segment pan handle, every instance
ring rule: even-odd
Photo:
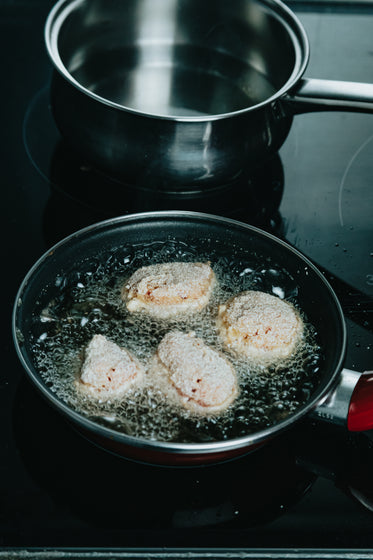
[[[303,78],[297,84],[283,99],[286,107],[292,114],[296,114],[319,111],[347,111],[369,113],[373,113],[373,84],[353,82]]]
[[[359,432],[373,429],[373,371],[368,371],[361,374],[344,368],[341,374],[340,382],[332,394],[328,395],[324,402],[317,406],[312,413],[314,417],[320,419],[336,424],[342,425],[352,432]]]

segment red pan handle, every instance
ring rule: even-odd
[[[361,375],[353,391],[349,407],[347,422],[348,431],[365,431],[373,428],[373,372],[371,371]]]
[[[339,424],[345,426],[350,431],[356,432],[365,431],[373,429],[373,371],[368,371],[361,374],[344,368],[341,373],[340,382],[336,388],[313,412],[313,416],[335,424]]]

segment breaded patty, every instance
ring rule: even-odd
[[[158,347],[149,373],[155,374],[171,398],[187,409],[198,414],[207,414],[220,412],[227,408],[234,400],[238,393],[236,374],[232,365],[224,356],[207,345],[201,339],[196,337],[191,333],[187,334],[179,331],[172,331],[165,335]]]
[[[209,263],[201,263],[173,262],[152,265],[140,268],[129,278],[122,290],[122,297],[126,301],[127,309],[131,312],[144,311],[153,316],[161,318],[167,318],[176,316],[180,313],[199,311],[207,305],[215,282],[215,275]]]
[[[297,310],[290,303],[270,294],[258,291],[246,291],[234,297],[219,307],[218,319],[217,323],[220,335],[226,347],[245,357],[273,361],[290,356],[301,338],[303,331],[303,322]]]
[[[90,342],[85,350],[85,358],[81,371],[81,375],[78,384],[79,389],[85,391],[91,395],[101,400],[116,399],[122,397],[129,389],[142,380],[144,372],[143,368],[139,361],[127,350],[119,346],[101,335],[94,335]]]

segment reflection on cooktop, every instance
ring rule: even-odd
[[[245,211],[248,218],[261,222],[265,222],[270,219],[271,215],[279,206],[282,194],[284,177],[280,158],[276,156],[250,176],[229,185],[224,185],[216,189],[198,193],[189,192],[173,194],[138,188],[120,183],[86,165],[82,165],[78,158],[62,140],[57,145],[52,158],[49,175],[51,183],[54,189],[64,193],[73,199],[83,202],[94,209],[100,208],[110,214],[114,214],[141,211],[174,209],[176,205],[181,210],[196,210],[215,213],[220,211],[232,217],[243,216]]]
[[[122,183],[116,179],[94,169],[71,150],[69,146],[62,140],[55,123],[49,102],[49,93],[50,85],[48,84],[37,92],[30,102],[24,118],[23,127],[23,140],[26,152],[31,162],[41,176],[55,188],[66,191],[74,198],[90,203],[104,205],[105,210],[119,212],[118,201],[122,207],[122,211],[131,211],[140,203],[143,210],[151,209],[156,204],[166,209],[175,200],[184,202],[194,200],[194,203],[204,206],[204,201],[211,196],[221,201],[231,189],[239,195],[245,193],[248,188],[250,191],[251,182],[257,183],[258,177],[247,177],[220,187],[201,191],[194,188],[174,192],[171,185],[168,190],[157,191],[147,188],[132,187]],[[276,161],[279,184],[277,190],[282,187],[283,181],[281,164]],[[102,192],[107,185],[110,189],[110,195],[115,197],[113,201],[108,195],[103,201]],[[101,193],[101,200],[97,200],[97,190]],[[76,184],[72,185],[72,180],[77,180]],[[264,178],[262,169],[260,178]]]
[[[48,101],[49,86],[39,90],[30,103],[23,124],[23,140],[28,157],[38,172],[49,184],[52,189],[44,217],[44,226],[45,238],[48,246],[76,230],[95,221],[122,214],[155,210],[167,210],[172,209],[196,211],[222,215],[247,222],[280,235],[282,221],[278,209],[283,195],[284,177],[282,163],[278,155],[274,156],[249,177],[245,177],[234,183],[202,192],[187,191],[183,193],[162,192],[146,189],[135,188],[120,182],[87,165],[61,138],[54,122]]]
[[[154,546],[161,546],[166,534],[169,547],[175,538],[189,542],[193,534],[193,543],[198,542],[199,530],[211,529],[256,530],[282,517],[297,506],[319,478],[331,481],[343,496],[363,509],[373,510],[373,486],[371,476],[373,465],[373,444],[369,434],[352,435],[337,427],[312,423],[307,420],[262,448],[241,458],[220,464],[202,467],[160,467],[141,464],[115,456],[95,446],[77,432],[41,398],[28,381],[24,380],[19,385],[13,409],[13,430],[21,459],[38,488],[47,495],[57,509],[68,512],[68,524],[60,526],[61,532],[83,522],[108,532],[123,542],[123,532],[131,532],[129,546],[138,545],[138,531],[151,531]]]
[[[281,199],[283,187],[283,171],[280,158],[276,156],[264,167],[257,170],[256,174],[244,182],[200,195],[173,196],[135,189],[114,182],[91,169],[79,165],[78,161],[65,144],[62,142],[58,144],[52,160],[50,173],[52,186],[48,203],[44,215],[44,231],[48,246],[75,230],[96,221],[122,214],[155,210],[187,210],[222,215],[251,223],[269,231],[281,233],[281,219],[278,209]]]
[[[373,461],[373,431],[359,434],[352,434],[345,430],[335,426],[320,423],[314,425],[308,424],[303,427],[303,437],[297,439],[294,450],[297,457],[297,463],[308,471],[333,481],[340,490],[367,509],[373,511],[373,481],[372,477]]]
[[[240,459],[216,465],[201,467],[160,467],[136,463],[110,454],[94,446],[79,434],[48,406],[27,382],[23,381],[19,387],[13,410],[14,433],[22,460],[35,480],[57,503],[66,507],[80,519],[87,520],[100,526],[136,528],[140,522],[142,529],[195,528],[222,525],[245,528],[263,524],[283,514],[290,505],[298,501],[310,487],[315,479],[314,475],[297,464],[296,458],[287,439],[282,437],[267,446]]]

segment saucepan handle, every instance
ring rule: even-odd
[[[373,113],[373,84],[365,83],[303,78],[297,84],[283,99],[286,107],[291,113],[296,114],[318,111],[349,111],[356,112]]]
[[[356,432],[365,431],[373,429],[373,371],[368,371],[361,374],[344,368],[341,374],[340,383],[331,395],[330,394],[324,402],[316,407],[312,413],[313,416],[335,424],[339,424],[345,426],[349,431]]]

